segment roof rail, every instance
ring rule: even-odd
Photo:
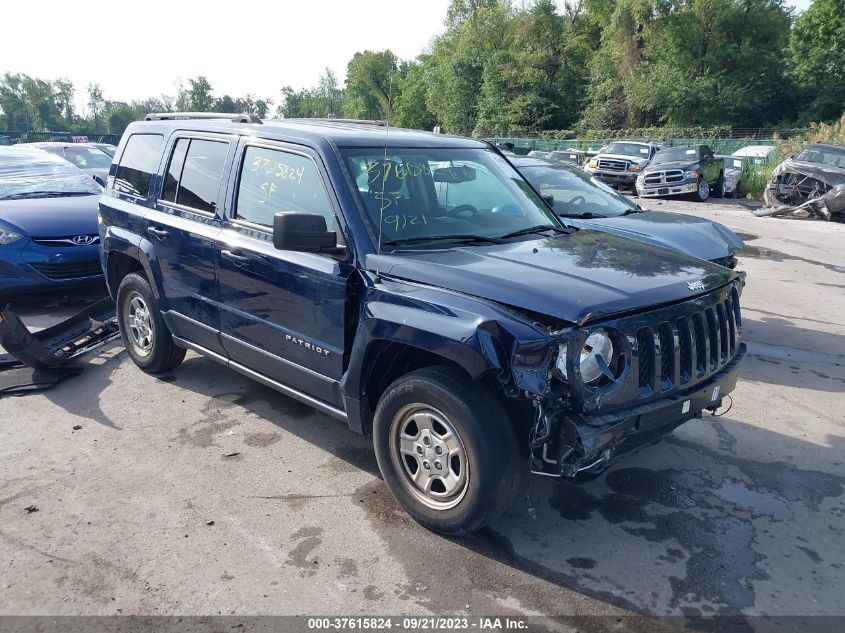
[[[366,125],[372,125],[384,127],[388,124],[383,120],[368,120],[330,117],[296,117],[290,118],[277,119],[280,121],[299,121],[308,122],[331,123],[336,123]]]
[[[164,113],[150,113],[145,116],[145,121],[169,120],[215,119],[228,120],[239,123],[254,123],[261,124],[262,120],[257,115],[246,113],[228,113],[206,112],[166,112]]]

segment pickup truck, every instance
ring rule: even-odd
[[[343,120],[261,120],[245,115],[166,113],[129,125],[121,141],[100,204],[102,263],[128,355],[145,372],[173,371],[189,349],[343,421],[355,432],[370,434],[383,480],[405,510],[423,525],[449,535],[476,531],[512,503],[529,472],[569,479],[597,476],[616,459],[655,442],[705,410],[715,411],[736,385],[738,364],[744,355],[739,302],[744,276],[710,262],[614,235],[574,227],[559,219],[499,151],[485,142]]]
[[[636,190],[639,197],[656,197],[680,195],[691,195],[695,200],[703,202],[712,195],[718,198],[725,197],[725,167],[724,160],[715,156],[708,145],[690,145],[662,149],[655,155],[650,164],[636,179]]]
[[[594,177],[601,180],[614,187],[634,188],[637,177],[644,170],[661,147],[652,143],[647,143],[627,141],[615,141],[610,143],[596,155],[588,160],[585,170]]]

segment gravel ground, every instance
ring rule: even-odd
[[[713,218],[740,232],[748,245],[739,260],[749,279],[743,302],[744,336],[750,351],[728,414],[690,422],[662,443],[618,464],[592,483],[577,485],[533,479],[534,519],[522,500],[490,528],[471,538],[446,539],[418,527],[396,506],[378,475],[369,438],[356,436],[336,421],[193,354],[172,374],[154,377],[138,371],[117,344],[87,358],[84,374],[43,393],[0,400],[0,614],[513,614],[574,615],[635,613],[647,615],[845,615],[843,416],[845,409],[845,224],[755,218],[730,201],[705,204],[651,200],[647,206]],[[48,306],[32,299],[20,308],[29,323],[38,328],[73,310],[80,297]]]

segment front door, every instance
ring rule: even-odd
[[[240,148],[238,174],[223,230],[217,238],[221,339],[231,361],[329,405],[340,408],[342,401],[339,384],[344,368],[344,339],[347,281],[355,268],[328,255],[276,250],[273,245],[272,232],[273,217],[276,212],[291,211],[324,215],[329,229],[338,231],[334,204],[331,200],[319,158],[306,151],[269,144],[246,144]]]
[[[219,334],[218,283],[215,265],[216,239],[222,228],[222,215],[218,210],[225,193],[223,174],[233,144],[223,137],[178,137],[170,146],[170,156],[163,180],[161,193],[153,209],[145,218],[149,240],[155,245],[156,260],[160,272],[163,298],[164,318],[174,334],[217,353],[224,354]]]

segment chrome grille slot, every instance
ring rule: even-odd
[[[691,318],[691,322],[695,347],[695,363],[696,377],[700,378],[704,376],[707,366],[708,348],[704,321],[701,313],[694,313]]]
[[[736,329],[734,321],[734,312],[732,304],[732,299],[728,298],[725,302],[725,309],[727,321],[729,340],[729,351],[730,355],[734,354],[736,347]]]
[[[675,354],[674,337],[670,323],[661,323],[658,328],[658,338],[660,362],[660,381],[661,391],[667,391],[671,389],[674,383]]]
[[[680,317],[677,322],[679,356],[679,370],[680,384],[685,384],[689,383],[692,377],[693,367],[693,339],[690,321],[684,317]]]
[[[651,329],[647,328],[641,328],[637,332],[638,368],[638,384],[640,397],[644,397],[651,394],[653,390],[654,362],[655,351],[654,346],[654,338]]]
[[[717,368],[719,361],[719,335],[718,326],[713,308],[709,307],[705,309],[705,317],[707,328],[707,336],[709,344],[709,372],[713,372]]]
[[[716,306],[716,314],[718,321],[720,346],[719,365],[723,364],[727,360],[728,352],[728,329],[725,305],[721,303]]]

